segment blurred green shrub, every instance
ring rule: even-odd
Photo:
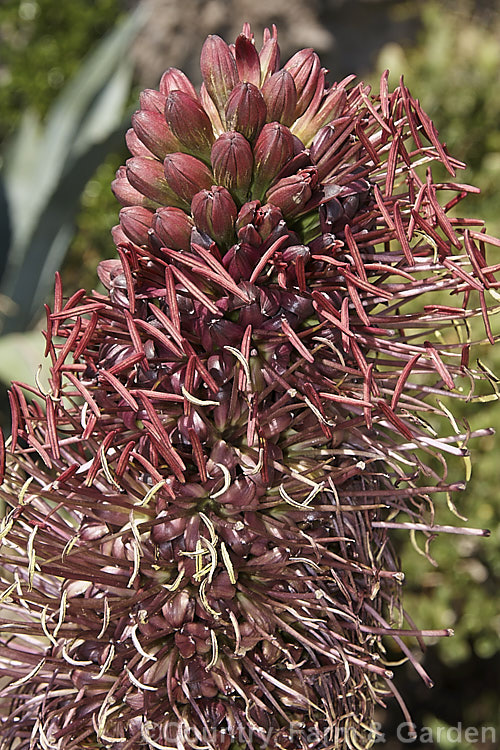
[[[111,150],[121,143],[126,125],[125,109],[130,94],[133,66],[126,53],[141,23],[139,8],[130,17],[107,34],[65,85],[51,106],[43,123],[33,109],[26,110],[5,151],[3,174],[11,232],[7,265],[1,288],[5,302],[1,324],[2,333],[27,330],[38,317],[44,301],[52,289],[54,274],[60,267],[74,233],[74,217],[86,184]]]
[[[82,60],[92,47],[116,22],[123,13],[123,2],[119,0],[72,0],[65,2],[58,0],[2,0],[0,11],[0,134],[0,143],[18,127],[23,111],[29,108],[35,110],[40,117],[44,117],[57,94],[77,70]]]
[[[75,219],[75,233],[62,267],[64,286],[68,294],[79,288],[94,289],[97,282],[96,268],[101,259],[114,257],[115,250],[110,231],[112,227],[118,223],[118,213],[121,208],[111,190],[110,185],[119,166],[125,163],[130,155],[126,148],[124,138],[122,138],[122,148],[109,153],[86,185],[81,197],[80,209]]]
[[[72,0],[68,3],[57,0],[3,0],[0,4],[0,144],[18,128],[24,111],[30,109],[43,119],[64,86],[77,71],[83,59],[100,38],[124,16],[126,3],[122,0]],[[65,286],[70,293],[80,286],[91,286],[95,281],[95,262],[109,252],[109,229],[116,221],[117,203],[109,188],[114,172],[126,157],[124,152],[105,154],[104,163],[91,178],[83,194],[65,267]]]
[[[470,526],[492,529],[490,539],[438,537],[431,543],[431,553],[438,565],[435,569],[419,555],[404,534],[398,540],[399,551],[405,562],[405,605],[422,627],[453,627],[456,637],[439,640],[432,648],[427,667],[437,679],[439,693],[445,692],[445,674],[477,679],[482,667],[497,669],[500,658],[500,490],[499,486],[500,414],[498,402],[459,405],[454,401],[454,412],[466,419],[473,429],[492,425],[497,435],[470,441],[473,471],[466,493],[453,499]],[[425,2],[422,6],[422,27],[416,46],[406,49],[397,44],[386,45],[379,56],[376,75],[387,69],[391,70],[390,83],[397,86],[400,74],[434,121],[452,154],[467,163],[467,170],[458,174],[458,180],[480,186],[482,194],[468,198],[463,210],[459,204],[457,211],[484,219],[490,234],[500,234],[499,192],[500,183],[500,12],[493,10],[487,17],[479,16],[472,3]],[[486,674],[468,694],[467,702],[460,701],[460,694],[465,695],[467,686],[449,683],[446,702],[417,689],[421,705],[410,707],[426,724],[461,721],[466,725],[494,724],[500,734],[500,721],[492,707],[499,704]],[[472,353],[474,359],[479,357],[496,377],[500,377],[500,347],[478,345]],[[458,524],[442,497],[442,506],[437,509],[442,523]],[[454,479],[464,480],[465,467],[458,462],[452,468]],[[481,341],[485,332],[480,320],[473,323],[474,338]],[[500,341],[500,322],[498,314],[491,322],[496,338]],[[469,744],[452,744],[456,750],[468,750]],[[489,263],[500,262],[499,254],[490,254]],[[373,87],[379,86],[374,75]],[[450,747],[439,743],[435,747]]]
[[[378,57],[378,73],[389,68],[391,84],[397,85],[402,74],[409,89],[421,100],[425,110],[435,122],[451,153],[469,166],[459,177],[481,187],[482,195],[468,199],[469,213],[476,213],[486,221],[492,233],[500,233],[500,213],[498,209],[498,189],[500,182],[500,88],[498,84],[500,72],[500,12],[493,2],[489,13],[480,16],[476,8],[477,4],[464,0],[437,2],[432,0],[422,4],[421,18],[422,26],[416,46],[405,49],[397,43],[387,44]]]

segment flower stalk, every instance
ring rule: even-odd
[[[133,157],[118,172],[112,189],[123,207],[113,235],[117,257],[101,262],[97,273],[105,291],[64,296],[58,276],[53,308],[47,308],[46,350],[51,364],[49,390],[13,382],[10,394],[12,431],[1,452],[2,497],[9,509],[1,524],[0,748],[28,750],[35,746],[64,750],[139,747],[224,750],[247,748],[315,748],[370,747],[377,739],[374,713],[388,695],[399,696],[386,663],[387,647],[407,656],[426,684],[432,684],[404,637],[451,636],[449,629],[422,631],[405,619],[400,600],[404,574],[390,544],[389,530],[403,527],[428,539],[438,533],[485,535],[487,531],[436,523],[432,495],[462,491],[466,484],[448,479],[447,456],[469,460],[468,440],[488,430],[461,433],[446,400],[472,400],[475,382],[486,379],[498,397],[494,376],[471,360],[468,321],[482,317],[485,340],[495,341],[488,316],[498,308],[499,267],[492,253],[500,242],[484,232],[480,221],[457,217],[452,209],[476,188],[452,181],[462,164],[448,154],[430,120],[402,83],[389,95],[385,73],[378,94],[350,78],[329,86],[316,53],[303,49],[280,69],[276,29],[266,31],[260,52],[247,23],[233,46],[212,35],[201,50],[203,85],[199,95],[181,71],[167,70],[157,91],[144,91],[126,139]],[[434,183],[432,165],[446,166],[451,181]]]

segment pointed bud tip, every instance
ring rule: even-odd
[[[214,181],[212,173],[203,162],[191,155],[182,153],[173,153],[166,156],[163,165],[164,176],[169,187],[180,199],[183,203],[189,206],[194,195],[202,189],[209,189]]]
[[[161,78],[159,86],[160,91],[164,96],[168,96],[169,93],[175,90],[180,90],[186,93],[196,100],[197,96],[196,90],[187,76],[179,69],[171,67],[164,72]]]
[[[258,87],[249,82],[242,82],[233,88],[228,99],[225,110],[225,118],[228,129],[237,131],[243,134],[249,141],[253,141],[257,137],[266,121],[267,113],[267,108],[263,97]]]
[[[234,192],[240,202],[245,201],[251,183],[253,166],[253,154],[250,144],[240,132],[230,131],[222,134],[213,144],[211,154],[211,161],[216,182]]]
[[[214,186],[209,190],[202,190],[193,197],[191,205],[192,214],[197,227],[211,237],[216,243],[226,246],[231,245],[234,238],[234,225],[237,215],[237,208],[228,190],[220,186]]]
[[[201,103],[183,90],[172,90],[166,98],[165,107],[165,118],[172,132],[185,149],[203,157],[209,155],[214,136],[211,122]]]
[[[209,35],[204,43],[201,51],[200,64],[202,76],[208,93],[216,105],[220,115],[223,115],[225,106],[230,93],[239,81],[238,73],[235,59],[227,43],[217,35]]]

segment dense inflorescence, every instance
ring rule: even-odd
[[[462,489],[447,478],[446,455],[467,456],[468,428],[460,429],[441,397],[471,398],[466,386],[483,375],[469,365],[468,319],[481,314],[490,342],[489,297],[497,298],[496,266],[488,265],[485,246],[500,242],[486,234],[480,221],[455,217],[450,209],[476,188],[448,181],[434,182],[429,164],[441,163],[453,177],[461,164],[448,155],[431,121],[402,83],[390,94],[384,74],[377,96],[352,77],[330,86],[313,50],[301,50],[280,69],[276,31],[267,32],[259,54],[248,25],[233,45],[209,36],[200,58],[204,82],[199,95],[180,70],[167,70],[157,91],[145,90],[126,139],[133,157],[119,171],[112,187],[123,208],[113,234],[119,258],[101,262],[98,273],[106,293],[79,291],[65,301],[58,277],[53,308],[47,308],[46,352],[51,361],[49,386],[11,385],[12,433],[4,452],[5,476],[0,495],[11,507],[1,528],[3,575],[0,668],[3,677],[0,748],[207,748],[211,749],[368,747],[375,740],[373,712],[395,690],[383,640],[388,634],[430,684],[402,636],[420,635],[398,600],[403,575],[388,540],[388,528],[401,526],[430,535],[458,528],[435,525],[431,493]],[[435,433],[445,417],[452,435]]]

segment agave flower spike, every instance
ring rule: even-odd
[[[451,630],[418,630],[400,603],[404,572],[391,547],[390,533],[396,528],[422,534],[424,548],[436,533],[487,535],[487,531],[440,523],[432,495],[462,491],[466,483],[448,478],[447,456],[469,459],[469,438],[490,433],[459,428],[449,402],[472,399],[476,381],[495,378],[473,363],[468,319],[483,319],[485,340],[495,341],[489,319],[499,300],[497,241],[477,220],[456,217],[452,209],[476,188],[456,181],[433,182],[432,165],[443,164],[452,176],[462,165],[446,152],[431,121],[402,83],[390,94],[385,74],[377,94],[350,78],[330,85],[314,50],[301,50],[280,68],[277,29],[266,30],[260,52],[247,23],[234,46],[210,36],[200,56],[203,82],[199,95],[183,73],[169,68],[156,91],[144,91],[126,138],[132,157],[118,172],[112,188],[123,208],[113,234],[117,253],[97,268],[104,292],[78,291],[67,299],[58,275],[52,308],[47,307],[46,350],[50,365],[49,387],[11,384],[12,435],[0,447],[1,496],[8,508],[0,527],[0,750],[195,749],[331,750],[372,746],[378,738],[374,714],[391,694],[400,698],[387,662],[408,658],[427,685],[432,684],[407,639],[451,635]]]

